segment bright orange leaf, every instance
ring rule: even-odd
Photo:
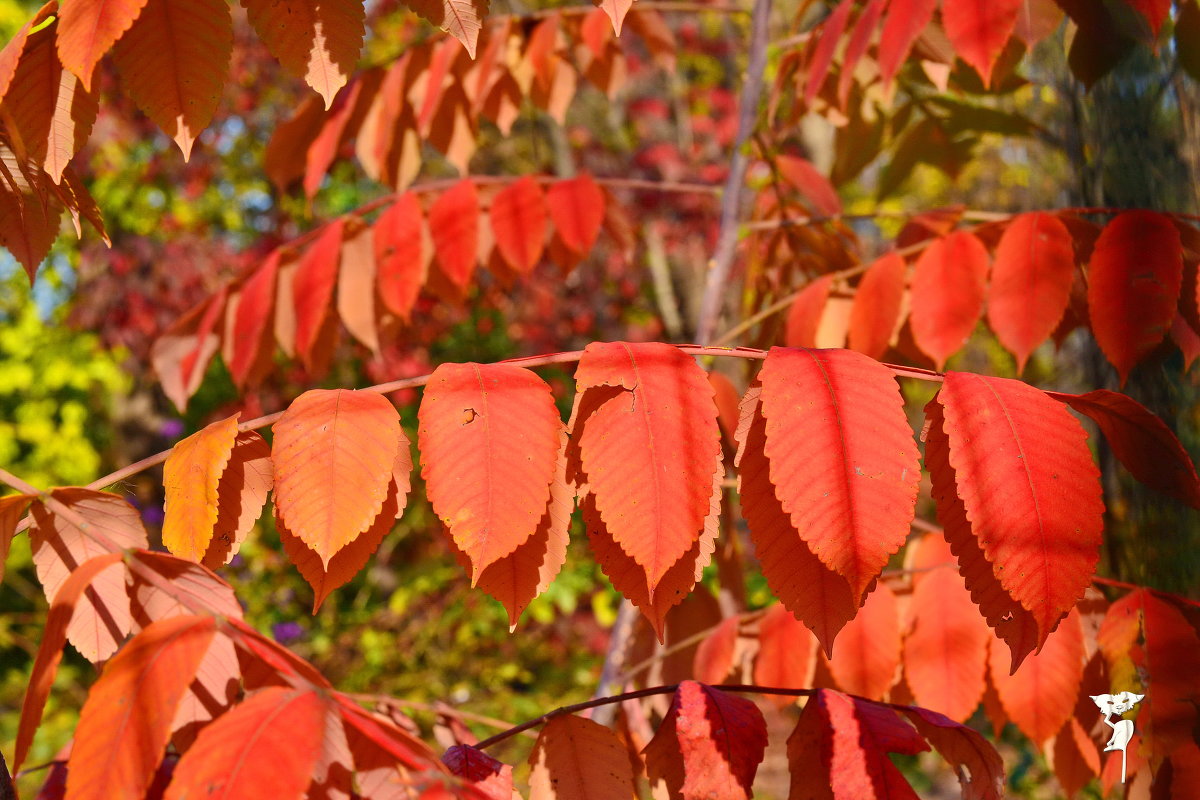
[[[982,313],[988,266],[988,257],[984,246],[973,234],[959,231],[939,239],[926,247],[917,260],[912,279],[912,305],[910,319],[913,337],[920,349],[932,358],[940,369],[949,357],[960,349],[972,333]]]
[[[848,333],[848,347],[875,359],[881,359],[887,350],[901,313],[907,269],[904,259],[894,252],[889,252],[872,263],[865,273],[855,292]]]
[[[479,221],[478,193],[474,182],[465,178],[437,197],[430,209],[428,220],[437,259],[443,273],[458,291],[464,291],[469,284],[476,265]]]
[[[960,57],[980,75],[985,86],[990,84],[992,68],[1015,28],[1022,0],[955,0],[942,5],[942,21],[947,36]]]
[[[251,23],[269,50],[290,73],[305,80],[324,100],[327,110],[332,104],[333,98],[355,69],[363,41],[365,12],[363,4],[357,0],[241,0]]]
[[[1078,613],[1073,610],[1046,640],[1041,650],[1025,659],[1013,674],[1008,674],[1007,661],[998,640],[993,639],[990,650],[991,676],[1007,716],[1029,739],[1040,745],[1060,730],[1075,708],[1084,666],[1084,641]]]
[[[839,635],[837,647],[829,661],[829,667],[839,687],[845,692],[872,699],[882,700],[898,677],[901,652],[898,605],[895,595],[886,583],[879,582],[868,595],[856,617],[848,623]]]
[[[604,192],[589,174],[583,173],[574,178],[558,181],[551,185],[545,195],[550,216],[564,245],[578,256],[586,256],[594,246],[604,220],[606,203]]]
[[[521,274],[528,274],[539,262],[544,250],[548,216],[545,201],[545,196],[540,185],[532,176],[526,175],[502,189],[492,200],[489,215],[497,246],[501,254],[512,268]]]
[[[218,514],[218,485],[232,454],[240,413],[211,424],[173,446],[163,468],[163,483],[166,495],[162,536],[164,545],[175,555],[195,561],[201,561],[209,546]]]
[[[612,730],[590,720],[572,715],[564,715],[553,719],[544,726],[530,755],[530,800],[609,800],[630,795],[633,790],[633,773],[624,745]]]

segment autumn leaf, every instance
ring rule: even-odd
[[[935,241],[926,247],[917,260],[912,279],[912,303],[910,323],[915,341],[920,349],[932,358],[940,370],[951,355],[958,351],[973,332],[982,313],[988,266],[987,252],[980,241],[971,233],[958,231]]]
[[[936,709],[957,722],[965,722],[979,705],[985,689],[988,644],[991,638],[988,628],[975,607],[961,577],[954,570],[954,557],[945,539],[936,533],[921,537],[909,566],[914,572],[913,590],[909,612],[911,627],[904,639],[903,663],[906,680],[918,705]]]
[[[1103,509],[1098,476],[1081,424],[1042,392],[1019,381],[950,372],[936,398],[944,411],[944,428],[949,440],[949,460],[970,526],[1003,589],[1035,617],[1040,647],[1061,618],[1073,607],[1089,583],[1099,556]]]
[[[93,72],[100,59],[131,27],[147,4],[147,0],[66,0],[61,6],[57,37],[57,51],[63,66],[78,77],[86,91],[90,91]]]
[[[797,350],[772,348],[760,372],[762,413],[766,420],[765,451],[777,497],[795,529],[823,563],[849,581],[853,596],[859,597],[906,538],[913,513],[920,473],[918,456],[895,380],[888,369],[863,355],[843,350]]]
[[[371,228],[361,224],[351,226],[342,244],[336,303],[338,314],[347,330],[361,343],[378,356],[380,349],[380,343],[376,309],[377,266],[375,259],[373,235]]]
[[[5,566],[8,556],[12,540],[15,534],[18,522],[24,516],[32,498],[32,495],[17,494],[0,498],[0,580],[3,579]]]
[[[841,0],[831,13],[821,22],[819,35],[811,58],[807,66],[808,74],[804,94],[804,104],[811,107],[822,87],[828,74],[838,44],[844,31],[851,11],[855,5],[854,0]]]
[[[575,376],[586,410],[572,421],[571,438],[578,465],[576,474],[567,475],[577,483],[586,483],[605,526],[617,545],[643,569],[651,601],[662,578],[697,542],[710,511],[714,473],[720,460],[720,435],[712,389],[704,372],[693,359],[672,345],[615,343],[592,343],[585,349]],[[588,395],[596,398],[595,408],[589,407]]]
[[[979,74],[985,86],[990,85],[992,68],[1016,26],[1021,0],[956,0],[942,6],[942,20],[946,34],[959,56]]]
[[[293,534],[318,554],[326,570],[335,554],[363,533],[377,516],[386,498],[401,439],[398,412],[386,398],[376,393],[345,390],[310,390],[294,400],[274,427],[272,454],[275,468],[275,500],[278,517]]]
[[[460,42],[472,60],[476,57],[478,42],[490,4],[489,0],[404,0],[404,4],[431,23],[447,32]]]
[[[70,519],[40,501],[33,503],[30,539],[35,569],[48,600],[53,599],[72,571],[82,564],[111,550],[88,535],[92,531],[98,532],[119,548],[147,548],[148,542],[137,511],[121,498],[114,495],[78,488],[53,489],[50,496],[76,515]],[[129,602],[125,586],[125,569],[123,565],[112,565],[92,582],[68,627],[68,640],[91,662],[103,661],[113,654],[129,632],[131,624]],[[88,526],[87,532],[79,525],[80,521]]]
[[[827,304],[833,281],[833,276],[825,275],[807,284],[796,295],[789,308],[786,320],[784,342],[789,347],[815,347],[817,343],[817,336],[822,316]]]
[[[68,763],[67,796],[77,800],[142,800],[168,743],[174,711],[190,684],[216,630],[214,617],[206,616],[179,616],[150,624],[109,662],[91,690],[80,714],[74,743]]]
[[[576,177],[552,183],[546,194],[546,201],[550,216],[563,243],[570,250],[580,257],[586,256],[594,246],[604,220],[606,203],[604,192],[589,174],[582,173]]]
[[[905,287],[907,267],[903,259],[893,251],[882,256],[869,266],[855,292],[848,332],[848,347],[875,359],[881,359],[887,350],[900,317]]]
[[[232,334],[232,356],[226,362],[235,384],[243,388],[253,382],[253,378],[263,371],[262,363],[269,360],[274,350],[271,334],[273,329],[276,282],[277,273],[282,255],[278,249],[270,253],[259,268],[250,276],[242,286],[234,318]]]
[[[545,196],[538,182],[531,176],[526,175],[505,187],[493,198],[489,212],[490,220],[498,249],[510,266],[520,274],[528,275],[540,261],[544,248],[548,216],[545,202]]]
[[[465,178],[437,197],[430,209],[428,221],[438,262],[442,271],[456,289],[461,292],[468,286],[477,262],[478,225],[479,217],[478,194],[474,182]]]
[[[1031,353],[1055,330],[1068,306],[1075,269],[1074,241],[1065,225],[1055,216],[1040,212],[1031,212],[1015,217],[1005,228],[995,252],[988,299],[988,321],[1000,342],[1017,357],[1017,372],[1022,372]]]
[[[125,89],[138,105],[180,148],[186,161],[195,140],[212,119],[227,76],[233,42],[233,24],[228,4],[223,0],[148,0],[132,25],[117,41],[111,53]]]
[[[1061,729],[1074,710],[1084,667],[1084,641],[1078,613],[1072,610],[1047,639],[1039,652],[1026,658],[1013,674],[1009,674],[997,640],[993,640],[990,650],[991,677],[1007,715],[1030,740],[1040,745]]]
[[[218,485],[232,454],[240,413],[212,424],[182,440],[173,447],[163,467],[163,483],[166,495],[162,537],[164,545],[175,555],[195,561],[201,561],[211,541],[218,514]]]
[[[633,790],[633,773],[624,746],[612,730],[590,720],[568,714],[554,718],[544,726],[530,755],[530,800],[609,800],[630,795]]]
[[[829,667],[840,689],[848,693],[881,701],[897,679],[900,667],[901,645],[899,622],[899,610],[896,597],[887,584],[879,582],[868,595],[856,617],[843,628],[838,639],[838,648],[829,660]]]
[[[801,689],[811,687],[816,661],[816,641],[809,629],[781,603],[768,608],[759,622],[758,632],[759,648],[754,662],[753,679],[756,684],[769,687]],[[779,708],[795,704],[795,698],[784,695],[769,695],[768,699]]]
[[[356,65],[363,41],[365,12],[363,4],[357,0],[241,0],[252,25],[269,50],[290,73],[305,80],[324,100],[326,109],[330,108],[337,92],[345,84]]]
[[[925,739],[955,768],[962,786],[964,800],[1001,800],[1004,796],[1005,780],[1003,762],[992,745],[977,732],[936,712],[916,707],[908,707],[902,711]]]
[[[767,744],[767,726],[762,714],[752,701],[732,695],[694,681],[683,681],[676,691],[668,714],[643,752],[651,785],[665,784],[671,796],[692,800],[745,800],[752,796],[753,781]]]
[[[194,743],[179,761],[164,800],[182,800],[193,797],[225,798],[266,797],[294,800],[304,797],[325,735],[327,701],[315,690],[272,687],[257,692],[202,730]]]
[[[691,671],[699,682],[713,684],[722,682],[733,668],[736,654],[740,620],[738,615],[724,618],[696,647]]]
[[[467,745],[454,745],[443,754],[442,761],[454,775],[458,776],[474,789],[490,800],[513,800],[514,795],[512,767],[497,760],[484,752]]]
[[[186,410],[188,400],[198,389],[208,365],[219,348],[219,336],[225,309],[226,291],[221,290],[177,319],[155,341],[150,353],[151,361],[164,393],[181,412]]]
[[[402,195],[381,214],[373,226],[379,295],[387,309],[407,321],[426,277],[429,258],[429,243],[424,232],[424,217],[417,197],[409,192]]]
[[[229,460],[218,485],[218,512],[211,539],[201,562],[212,569],[227,563],[237,554],[244,539],[261,515],[274,480],[270,447],[259,433],[253,431],[245,431],[237,434]]]
[[[752,386],[744,395],[738,432],[739,448],[736,463],[738,470],[738,490],[758,560],[767,583],[789,613],[809,627],[828,654],[831,650],[835,636],[857,612],[863,595],[854,593],[849,582],[822,562],[795,528],[780,502],[769,474],[769,463],[765,452],[766,422],[761,412],[761,386]]]
[[[317,238],[300,257],[293,279],[291,299],[295,309],[295,343],[296,351],[308,369],[312,370],[317,359],[315,354],[320,345],[318,341],[329,313],[340,264],[345,226],[345,218],[339,218],[321,228]]]
[[[914,43],[922,32],[928,25],[938,4],[936,0],[890,0],[881,31],[878,53],[878,60],[882,83],[887,89],[903,63],[907,58]]]
[[[1120,213],[1106,225],[1095,243],[1088,269],[1088,304],[1093,334],[1102,351],[1117,370],[1123,385],[1134,365],[1153,350],[1167,334],[1175,314],[1182,284],[1182,252],[1179,232],[1167,216],[1155,212],[1138,210]]]

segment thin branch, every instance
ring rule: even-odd
[[[724,304],[738,245],[742,198],[749,157],[746,146],[752,134],[757,120],[767,58],[768,26],[771,9],[771,0],[755,0],[748,65],[740,102],[739,118],[730,167],[723,196],[718,240],[713,257],[709,265],[695,338],[702,343],[712,340]]]

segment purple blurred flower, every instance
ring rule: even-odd
[[[159,431],[160,435],[169,440],[175,439],[183,433],[184,429],[184,422],[179,419],[166,419],[161,423]]]
[[[287,644],[300,638],[304,635],[304,631],[299,623],[292,621],[277,623],[272,626],[272,633],[277,642],[283,644]]]
[[[141,516],[144,523],[155,526],[162,524],[165,517],[163,508],[159,506],[151,506],[146,508],[141,512]]]

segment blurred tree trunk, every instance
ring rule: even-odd
[[[1084,205],[1194,213],[1200,208],[1200,109],[1196,85],[1180,73],[1164,48],[1157,55],[1140,46],[1087,93],[1074,81],[1072,115],[1065,138],[1078,179],[1071,201]],[[1135,482],[1101,442],[1100,458],[1107,510],[1105,569],[1115,577],[1170,591],[1194,594],[1200,589],[1200,513]],[[1165,357],[1151,357],[1134,369],[1123,391],[1147,406],[1176,431],[1194,460],[1200,451],[1200,392],[1194,379],[1183,372],[1182,356],[1172,347]],[[1091,386],[1119,390],[1117,375],[1092,339],[1088,340],[1084,367]]]

